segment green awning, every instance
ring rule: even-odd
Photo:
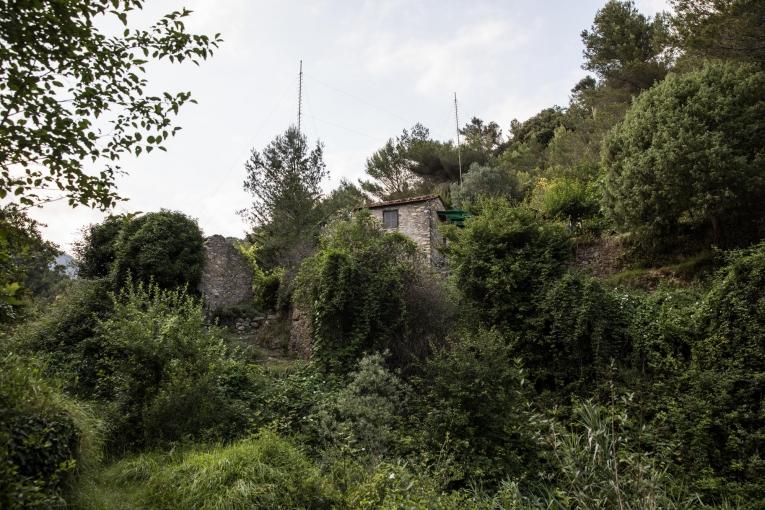
[[[449,210],[437,211],[437,215],[441,221],[447,221],[460,227],[464,226],[464,222],[466,218],[472,215],[468,212],[460,210],[453,209]]]

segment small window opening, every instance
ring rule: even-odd
[[[384,228],[389,229],[394,229],[398,228],[398,210],[383,210],[383,224]]]

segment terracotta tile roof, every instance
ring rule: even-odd
[[[413,203],[422,202],[428,201],[436,199],[440,199],[440,196],[436,194],[428,195],[386,201],[369,204],[359,208],[365,208],[372,209],[397,205]]]

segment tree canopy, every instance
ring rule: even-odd
[[[581,36],[585,46],[584,53],[585,60],[584,69],[595,72],[601,79],[608,80],[637,91],[645,89],[666,74],[669,54],[665,51],[669,45],[667,21],[661,13],[652,19],[640,13],[632,1],[609,0],[604,7],[597,12],[591,29],[582,31]]]
[[[268,265],[281,265],[293,268],[306,256],[319,223],[318,217],[320,212],[317,208],[321,197],[320,183],[328,175],[323,158],[323,145],[319,141],[311,150],[305,136],[292,126],[267,145],[262,152],[253,149],[245,167],[247,173],[243,188],[252,195],[253,201],[250,208],[243,212],[254,228],[253,235]]]
[[[709,63],[699,70],[685,74],[671,74],[662,82],[639,96],[620,125],[606,138],[603,159],[605,174],[605,204],[608,214],[620,228],[634,232],[644,241],[659,245],[677,243],[679,235],[690,235],[716,244],[741,242],[759,229],[765,202],[765,151],[761,142],[765,134],[765,72],[754,66],[731,63]]]

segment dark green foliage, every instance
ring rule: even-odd
[[[531,204],[549,218],[577,222],[596,215],[600,209],[598,188],[596,183],[564,178],[559,178],[551,181],[541,180],[532,197]]]
[[[390,350],[398,364],[406,361],[412,347],[407,340],[407,287],[416,277],[416,248],[413,242],[397,233],[385,232],[377,220],[367,213],[358,213],[349,221],[342,220],[329,224],[322,236],[319,250],[304,263],[298,278],[298,301],[306,310],[312,322],[314,358],[328,368],[348,370],[363,353]]]
[[[323,198],[319,205],[321,223],[327,223],[334,215],[347,213],[362,205],[366,199],[364,192],[354,184],[342,178],[339,185]]]
[[[733,244],[756,238],[761,233],[763,208],[765,201],[765,150],[762,143],[765,131],[765,72],[751,66],[723,63],[709,63],[703,69],[682,75],[672,74],[662,82],[638,97],[621,125],[608,136],[604,150],[605,184],[604,204],[608,213],[621,229],[633,232],[646,249],[665,249],[682,243],[681,235],[691,236],[698,243]]]
[[[64,2],[4,2],[0,8],[0,89],[0,199],[12,193],[25,205],[43,202],[50,196],[37,190],[64,191],[70,205],[82,204],[107,208],[116,204],[115,176],[121,169],[115,164],[122,156],[150,152],[155,148],[164,149],[163,143],[180,128],[172,126],[172,118],[182,105],[192,100],[189,92],[147,94],[146,63],[150,61],[201,61],[210,56],[221,40],[218,35],[211,37],[186,32],[184,20],[192,11],[184,9],[167,14],[150,27],[102,30],[119,20],[127,26],[128,16],[143,8],[144,0],[73,0]]]
[[[465,479],[479,479],[496,482],[505,477],[517,477],[533,472],[536,462],[535,428],[527,400],[528,396],[524,374],[512,349],[501,335],[492,331],[483,331],[473,334],[464,334],[436,352],[425,362],[423,374],[414,387],[419,398],[419,428],[426,446],[430,451],[451,454]]]
[[[313,412],[307,419],[313,428],[312,433],[323,450],[329,448],[364,459],[375,461],[399,451],[407,439],[407,430],[403,427],[408,401],[411,397],[411,389],[396,374],[385,368],[383,355],[375,354],[361,358],[356,369],[349,376],[347,384],[320,401]]]
[[[454,183],[451,187],[451,193],[452,203],[455,208],[468,209],[473,205],[478,203],[481,197],[503,197],[513,200],[521,200],[532,184],[530,175],[524,172],[513,172],[503,167],[480,166],[475,162],[465,174],[461,184]]]
[[[659,288],[653,292],[645,294],[616,293],[615,298],[621,302],[623,313],[629,316],[629,332],[632,348],[632,359],[629,364],[639,373],[639,379],[646,383],[653,384],[652,392],[663,396],[668,394],[674,378],[687,368],[691,359],[691,349],[695,342],[697,328],[693,317],[700,299],[698,291],[688,289],[678,290]]]
[[[159,286],[167,289],[186,286],[191,292],[195,292],[200,279],[204,263],[204,240],[196,221],[179,212],[163,210],[159,212],[146,214],[134,219],[123,227],[117,240],[117,249],[112,272],[112,277],[117,287],[121,287],[129,276],[134,280],[147,283],[152,281]]]
[[[474,117],[460,130],[460,134],[464,137],[462,143],[470,150],[479,154],[492,155],[496,155],[501,149],[503,141],[502,131],[498,124],[492,121],[485,123],[481,118]]]
[[[46,381],[38,364],[32,360],[22,358],[15,354],[5,353],[0,358],[0,507],[10,510],[19,509],[47,509],[64,505],[75,476],[98,461],[99,452],[97,424],[85,408],[65,398],[59,390]]]
[[[304,440],[309,444],[315,444],[320,442],[313,425],[308,420],[310,415],[335,392],[340,388],[340,380],[332,374],[327,373],[314,363],[299,362],[287,371],[280,371],[270,374],[272,385],[267,396],[266,407],[271,410],[274,418],[273,424],[278,431],[288,435],[294,435]]]
[[[72,283],[41,316],[24,326],[19,332],[17,336],[22,347],[46,357],[49,362],[49,371],[62,378],[66,389],[80,396],[90,396],[99,378],[96,361],[100,355],[100,343],[95,339],[97,323],[112,311],[112,301],[109,295],[110,282],[104,279],[100,280],[78,280]]]
[[[449,256],[457,286],[474,309],[477,316],[483,323],[502,327],[517,328],[523,326],[536,310],[537,302],[546,283],[555,279],[562,274],[564,264],[571,252],[568,236],[563,227],[554,223],[544,222],[536,212],[526,207],[512,207],[506,200],[491,200],[483,203],[481,214],[469,219],[457,242],[451,245]]]
[[[291,126],[283,134],[278,136],[260,152],[253,149],[245,167],[247,173],[243,188],[253,196],[252,206],[243,212],[255,230],[250,236],[259,249],[259,260],[264,268],[269,270],[279,266],[286,267],[292,276],[302,260],[312,251],[322,218],[322,211],[318,208],[321,195],[320,183],[328,175],[323,158],[323,145],[319,141],[312,150],[305,136],[299,132],[295,126]]]
[[[554,422],[545,438],[552,452],[550,459],[554,474],[552,486],[543,496],[538,508],[585,509],[642,508],[689,509],[703,508],[700,500],[683,486],[674,483],[667,469],[670,461],[658,452],[641,448],[634,440],[635,436],[634,425],[618,403],[605,407],[588,402],[574,406],[574,419],[571,428],[565,428]]]
[[[690,57],[714,58],[740,60],[757,62],[761,65],[765,64],[765,5],[759,0],[673,0],[673,9],[672,24],[677,45]]]
[[[84,230],[83,237],[75,246],[75,253],[78,263],[78,276],[82,278],[102,278],[109,275],[117,254],[117,241],[123,226],[130,222],[133,216],[114,216],[110,215],[101,223],[91,225]]]
[[[667,68],[665,49],[669,42],[668,37],[667,20],[660,14],[652,20],[638,12],[632,1],[610,0],[597,13],[590,31],[585,30],[580,34],[585,47],[584,54],[585,60],[584,69],[595,72],[603,79],[636,91],[646,89],[666,74]]]
[[[564,125],[566,121],[566,117],[562,108],[558,106],[544,109],[537,114],[522,122],[514,119],[511,124],[511,139],[513,144],[537,145],[543,148],[547,146],[553,138],[555,131],[559,126]]]
[[[620,361],[629,355],[630,344],[627,332],[627,321],[617,297],[608,292],[594,279],[569,272],[559,280],[550,284],[540,302],[538,314],[525,334],[513,341],[515,354],[521,357],[537,390],[549,392],[559,398],[565,399],[570,393],[593,394],[598,381],[603,381],[605,373],[611,362]]]
[[[190,437],[204,439],[230,439],[245,433],[261,421],[253,407],[257,404],[261,377],[259,372],[230,357],[218,331],[205,327],[201,305],[181,290],[163,291],[154,285],[148,286],[129,284],[115,301],[113,313],[99,321],[97,329],[98,352],[93,362],[99,375],[91,396],[103,404],[108,418],[110,432],[108,445],[111,451],[129,450],[138,447],[175,441]]]
[[[359,182],[362,190],[381,200],[387,200],[404,198],[424,193],[424,182],[412,171],[416,164],[411,158],[410,153],[414,144],[427,141],[429,137],[429,131],[418,123],[412,128],[411,133],[405,129],[396,139],[389,139],[384,146],[367,159],[366,166],[366,173],[373,179]]]
[[[680,429],[685,454],[693,472],[700,474],[699,487],[729,493],[748,501],[752,509],[764,504],[765,456],[765,409],[762,402],[765,389],[765,268],[765,244],[760,244],[750,250],[734,255],[729,265],[718,274],[710,291],[704,298],[698,313],[700,339],[693,348],[693,366],[689,376],[689,392],[679,398],[683,422]]]

